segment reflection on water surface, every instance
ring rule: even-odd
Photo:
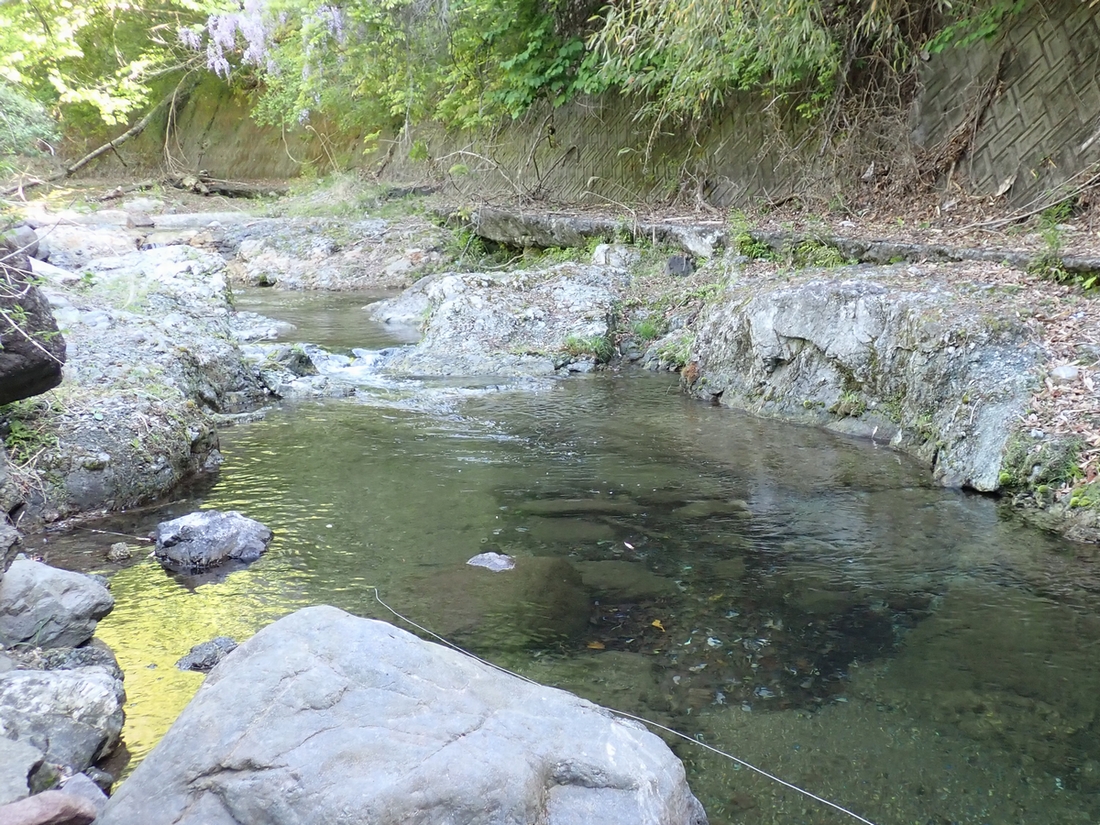
[[[275,409],[262,421],[224,432],[225,465],[212,487],[171,514],[198,506],[239,510],[273,527],[276,539],[261,562],[211,583],[178,582],[148,559],[115,573],[111,583],[118,605],[100,629],[127,671],[129,748],[140,758],[165,731],[202,679],[172,666],[193,644],[222,634],[240,638],[304,604],[330,603],[360,615],[393,619],[374,599],[374,588],[400,612],[527,676],[675,727],[851,808],[878,823],[1094,823],[1100,815],[1100,748],[1096,733],[1100,670],[1094,647],[1100,636],[1091,553],[998,518],[995,501],[929,487],[926,470],[885,449],[812,430],[759,421],[683,399],[669,376],[597,376],[477,392],[425,384],[412,399],[364,391],[358,398]],[[827,823],[852,821],[684,742],[673,743],[714,823]],[[517,557],[517,570],[497,575],[467,567],[465,560],[488,549]],[[123,532],[148,529],[157,513],[102,525]],[[80,534],[81,551],[117,540],[113,535]]]

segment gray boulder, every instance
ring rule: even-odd
[[[34,671],[30,670],[12,670],[0,675],[0,736],[30,744],[44,753],[46,762],[66,773],[81,771],[112,751],[118,743],[124,717],[125,694],[120,680],[103,668],[90,667],[73,670]]]
[[[87,801],[93,805],[97,814],[102,811],[108,800],[107,794],[85,773],[78,773],[62,781],[61,789],[67,794],[79,797]]]
[[[196,573],[232,560],[248,563],[254,561],[265,552],[273,534],[266,526],[235,511],[222,512],[210,510],[191,513],[157,525],[155,532],[155,557],[168,569],[179,572]]]
[[[390,625],[322,606],[304,609],[263,629],[213,672],[169,732],[110,800],[97,825],[202,825],[371,823],[375,825],[526,823],[552,825],[569,823],[703,825],[707,818],[686,784],[683,766],[660,739],[643,728],[571,694],[512,677],[450,649],[428,643]]]
[[[60,384],[66,355],[65,342],[59,331],[48,301],[33,282],[27,256],[19,251],[21,247],[13,240],[4,240],[0,245],[0,378],[0,404],[5,404],[45,392]]]
[[[27,797],[31,791],[32,776],[44,760],[44,754],[37,748],[26,742],[12,740],[5,737],[0,737],[0,806]],[[5,821],[0,817],[0,822]]]
[[[0,581],[0,644],[6,646],[27,643],[42,647],[74,647],[83,643],[92,636],[99,620],[109,613],[115,602],[105,587],[86,575],[58,569],[29,559],[17,558]]]

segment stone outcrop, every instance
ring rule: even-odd
[[[58,778],[89,769],[96,761],[105,757],[119,744],[125,699],[121,673],[112,658],[109,663],[88,663],[78,660],[46,662],[28,658],[13,658],[0,655],[1,661],[18,666],[0,673],[0,738],[31,748],[36,756],[33,760],[28,753],[13,762],[0,761],[0,787],[23,788],[12,798],[19,799],[28,793],[53,787]]]
[[[97,622],[113,609],[114,601],[106,587],[88,576],[51,567],[42,563],[20,558],[15,560],[0,581],[0,645],[32,644],[41,647],[74,647],[87,641],[94,633]]]
[[[735,283],[701,320],[692,359],[683,376],[693,395],[757,414],[819,424],[841,432],[870,437],[916,455],[933,465],[935,478],[942,484],[992,492],[999,487],[1002,462],[1013,426],[1029,402],[1031,385],[1043,356],[1026,326],[985,312],[946,284],[923,283],[920,291],[889,282],[906,271],[888,268],[866,275],[854,270],[850,279],[805,280],[794,283]]]
[[[396,299],[369,305],[366,313],[381,321],[400,324],[419,323],[424,329],[422,340],[414,346],[395,350],[382,363],[383,370],[416,375],[549,375],[558,370],[585,371],[610,357],[615,305],[628,278],[625,271],[599,265],[561,264],[542,271],[515,271],[504,273],[442,274],[425,278]]]
[[[352,617],[331,607],[311,607],[271,624],[232,653],[210,676],[168,734],[115,793],[98,821],[99,825],[206,825],[359,823],[390,824],[570,823],[704,825],[706,816],[686,785],[683,767],[658,736],[570,694],[509,676],[449,649],[427,643],[385,623]]]
[[[5,240],[0,245],[0,361],[0,405],[9,403],[43,393],[57,386],[62,381],[62,369],[66,356],[66,346],[46,298],[33,282],[27,257],[16,240]]]
[[[235,511],[222,512],[210,510],[196,512],[158,524],[155,533],[155,554],[158,561],[171,570],[189,573],[200,572],[228,561],[253,562],[263,554],[272,538],[272,531],[262,524]]]
[[[36,262],[35,269],[67,335],[66,404],[35,412],[34,432],[62,431],[66,436],[57,442],[47,440],[34,465],[39,476],[28,485],[37,491],[28,503],[28,516],[48,520],[90,510],[124,508],[162,495],[182,480],[216,465],[220,458],[213,416],[264,396],[231,336],[232,318],[224,272],[224,262],[219,255],[185,245],[130,252],[113,258],[97,258],[82,265],[80,275]]]

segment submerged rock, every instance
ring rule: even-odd
[[[42,563],[20,558],[15,560],[0,581],[0,644],[7,646],[27,643],[43,647],[74,647],[83,643],[93,635],[98,621],[109,613],[114,604],[113,597],[103,585],[86,575],[54,568]]]
[[[496,572],[501,572],[513,569],[515,566],[515,559],[510,556],[493,552],[477,554],[466,562],[469,566],[481,567]]]
[[[591,602],[580,575],[572,565],[564,559],[548,557],[523,557],[515,560],[514,568],[499,576],[488,570],[465,564],[442,570],[419,581],[416,586],[419,591],[433,594],[433,629],[460,643],[497,649],[518,649],[559,644],[579,636],[587,626]]]
[[[229,637],[219,636],[209,641],[193,646],[189,653],[176,662],[176,667],[186,671],[209,672],[231,652],[238,646],[236,641]]]
[[[683,766],[661,740],[638,725],[565,692],[527,682],[381,622],[356,618],[331,607],[310,607],[268,626],[247,642],[209,678],[169,732],[109,801],[98,825],[243,825],[262,821],[271,825],[325,825],[338,821],[353,825],[421,825],[515,823],[630,825],[705,825],[706,815],[686,784]]]
[[[266,526],[235,511],[222,512],[210,510],[192,513],[157,525],[155,532],[155,557],[169,570],[184,572],[199,572],[231,560],[250,562],[257,560],[266,550],[274,534]]]

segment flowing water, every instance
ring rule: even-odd
[[[137,761],[155,744],[202,681],[172,666],[193,644],[223,634],[239,639],[303,605],[328,603],[360,615],[395,620],[374,596],[455,642],[534,679],[676,728],[886,825],[1100,822],[1100,612],[1096,608],[1095,554],[1000,517],[994,500],[931,487],[926,470],[880,445],[751,418],[683,398],[673,377],[625,373],[486,386],[470,382],[371,383],[351,398],[275,406],[264,420],[225,430],[221,440],[226,463],[211,485],[166,508],[115,519],[101,529],[145,533],[159,519],[199,508],[239,509],[275,530],[270,552],[253,566],[200,580],[170,575],[146,558],[111,575],[117,607],[99,628],[127,671],[127,745]],[[834,823],[855,821],[684,741],[671,741],[713,823]],[[241,304],[301,323],[301,339],[323,330],[328,346],[383,346],[384,335],[363,323],[355,301],[244,295]],[[58,561],[87,566],[117,536],[82,532],[42,547]],[[517,570],[496,575],[464,564],[486,550],[516,556]]]

